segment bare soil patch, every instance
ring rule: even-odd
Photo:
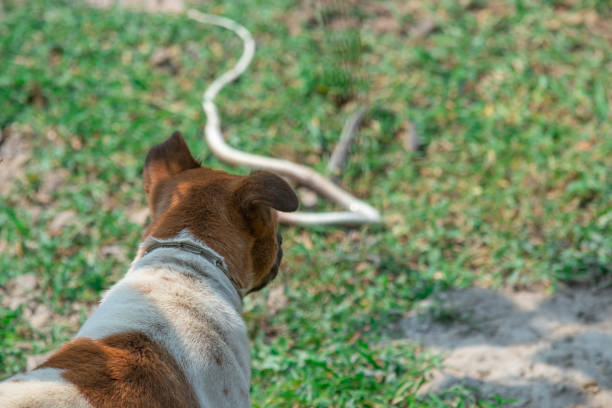
[[[34,330],[33,334],[36,338],[40,338],[40,333],[47,333],[51,331],[52,327],[57,325],[76,328],[80,326],[80,319],[83,314],[90,315],[96,306],[97,302],[88,303],[82,302],[74,302],[69,311],[60,315],[45,303],[44,299],[49,297],[49,294],[44,292],[35,273],[28,273],[12,279],[0,288],[0,305],[5,308],[15,310],[21,307],[20,319],[27,323]],[[31,370],[46,360],[53,351],[41,354],[27,354],[26,369]],[[31,344],[23,343],[19,346],[26,350],[31,350]]]
[[[31,142],[33,137],[30,131],[25,128],[15,125],[3,129],[5,130],[0,129],[0,194],[4,195],[8,193],[14,181],[23,175],[23,169],[32,153],[32,144]]]
[[[386,34],[405,35],[417,37],[425,36],[435,28],[435,23],[424,2],[409,0],[381,2],[365,0],[331,0],[327,1],[309,0],[299,1],[294,11],[287,16],[287,24],[292,35],[299,34],[302,25],[310,27],[322,24],[327,28],[340,31],[350,29],[366,29],[378,34]]]
[[[400,327],[407,338],[418,342],[430,350],[443,352],[443,369],[434,371],[433,377],[421,391],[428,392],[440,392],[456,384],[476,387],[483,397],[497,395],[515,401],[507,406],[550,408],[588,407],[593,408],[612,407],[612,289],[565,289],[552,296],[534,292],[493,291],[476,288],[444,293],[434,300],[425,302],[401,321]]]
[[[109,7],[118,6],[138,10],[143,10],[149,12],[174,12],[176,13],[184,11],[185,7],[185,0],[86,0],[86,3],[95,7],[105,8]]]

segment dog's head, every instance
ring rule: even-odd
[[[297,210],[298,200],[293,190],[283,179],[270,172],[258,171],[248,176],[233,175],[201,166],[193,157],[180,133],[176,132],[167,141],[152,148],[147,155],[144,170],[145,189],[152,219],[151,225],[145,235],[164,239],[176,237],[184,228],[225,258],[230,273],[242,290],[249,292],[261,289],[275,277],[282,257],[281,238],[277,231],[277,210],[286,212]]]

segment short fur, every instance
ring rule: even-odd
[[[145,334],[138,332],[127,332],[112,335],[99,340],[87,338],[78,338],[66,344],[41,366],[63,370],[62,377],[74,384],[93,406],[148,406],[152,408],[177,407],[193,408],[199,406],[195,395],[184,374],[172,356]]]
[[[245,407],[249,407],[250,362],[246,329],[241,315],[242,295],[262,288],[276,275],[282,254],[275,210],[294,211],[299,206],[294,192],[282,179],[268,172],[256,172],[248,176],[236,176],[202,167],[192,156],[180,134],[176,132],[170,139],[150,150],[145,163],[144,179],[152,220],[140,250],[128,273],[106,293],[101,304],[83,326],[75,339],[65,345],[34,371],[14,377],[0,384],[0,407]],[[213,255],[225,261],[229,276],[209,258],[173,247],[160,247],[148,253],[144,250],[154,242],[184,242],[212,250]]]

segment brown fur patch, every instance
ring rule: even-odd
[[[66,344],[41,366],[64,370],[62,376],[76,386],[94,407],[118,407],[122,406],[159,408],[166,407],[198,407],[197,398],[177,363],[167,351],[143,333],[133,332],[113,335],[100,340],[94,340],[87,338],[78,338]]]
[[[298,208],[297,197],[289,185],[279,177],[271,173],[260,171],[247,176],[233,175],[200,166],[193,158],[180,134],[176,132],[169,140],[151,149],[145,164],[145,186],[153,220],[147,235],[165,239],[174,237],[185,228],[225,258],[230,273],[241,289],[251,290],[263,287],[276,273],[280,251],[277,235],[277,215],[275,210],[294,211]]]

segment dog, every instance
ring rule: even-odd
[[[152,148],[147,155],[144,168],[144,186],[152,220],[131,266],[125,276],[105,293],[99,306],[86,321],[74,339],[64,345],[33,371],[12,377],[0,384],[0,408],[27,407],[145,407],[150,408],[189,407],[250,407],[250,357],[246,326],[242,318],[242,298],[247,294],[261,289],[276,276],[282,255],[276,210],[288,212],[297,210],[298,200],[292,188],[281,178],[269,172],[257,171],[247,176],[233,175],[201,166],[193,157],[180,133],[175,132],[168,140]]]

